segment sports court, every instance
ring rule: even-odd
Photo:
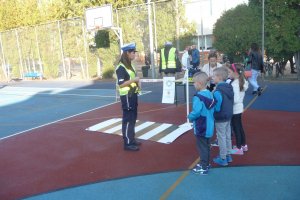
[[[298,188],[300,173],[300,146],[298,146],[300,125],[300,99],[299,82],[265,82],[263,95],[255,98],[248,89],[245,99],[246,110],[243,117],[249,148],[249,152],[241,156],[233,156],[233,163],[227,167],[218,167],[214,165],[208,176],[202,176],[192,173],[189,169],[199,162],[193,132],[189,131],[168,145],[145,138],[139,152],[127,152],[123,150],[122,138],[118,135],[86,130],[88,128],[107,120],[122,117],[120,103],[115,101],[115,82],[43,81],[21,81],[23,82],[0,83],[0,138],[0,199],[8,200],[13,199],[124,199],[298,199],[300,192]],[[162,88],[161,83],[145,83],[142,94],[139,99],[138,121],[180,125],[186,121],[186,107],[182,88],[178,88],[178,104],[161,104]],[[213,147],[212,158],[218,154],[218,147]],[[190,87],[190,98],[195,90]]]

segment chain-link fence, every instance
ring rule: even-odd
[[[27,78],[25,77],[36,78],[42,76],[48,79],[54,79],[58,78],[69,79],[73,77],[83,78],[87,78],[89,73],[88,68],[88,51],[86,51],[86,41],[84,31],[83,19],[78,18],[74,19],[53,22],[32,27],[28,27],[20,28],[0,33],[1,50],[2,73],[1,77],[6,79],[19,78]]]
[[[95,77],[109,77],[113,74],[114,66],[117,62],[120,54],[119,45],[119,41],[113,30],[109,30],[110,40],[110,48],[90,49],[89,46],[90,40],[86,32],[83,18],[75,18],[73,19],[63,20],[43,24],[31,27],[25,27],[3,32],[0,32],[0,62],[1,66],[0,79],[9,80],[15,78],[40,78],[42,76],[47,79],[87,79]],[[135,63],[139,70],[145,63],[149,64],[151,55],[150,41],[153,39],[154,61],[157,67],[157,54],[159,49],[163,46],[166,41],[172,41],[175,47],[179,39],[190,45],[190,43],[182,33],[183,38],[176,38],[176,29],[185,30],[184,19],[177,16],[184,16],[183,4],[177,10],[173,0],[165,2],[151,3],[149,6],[145,4],[119,9],[113,11],[114,25],[122,28],[124,43],[132,42],[136,42],[138,50],[137,57]],[[180,20],[180,27],[176,27],[176,20]],[[149,23],[152,27],[152,34],[149,33]],[[181,49],[185,44],[180,43]]]

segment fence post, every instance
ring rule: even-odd
[[[88,80],[89,76],[89,67],[88,63],[87,48],[86,33],[84,26],[84,20],[82,20],[82,34],[84,42],[85,57],[86,63],[86,77]]]
[[[64,57],[63,44],[61,31],[60,26],[60,21],[58,21],[58,29],[59,33],[60,45],[61,52],[62,62],[64,72],[64,76],[66,80],[67,78],[66,68],[65,64],[64,59],[65,61]]]
[[[8,72],[8,71],[6,67],[7,67],[6,64],[4,52],[2,40],[2,33],[0,33],[0,41],[2,56],[2,67],[5,77],[6,75],[7,82],[9,79],[7,72]]]
[[[22,79],[24,75],[24,71],[22,58],[21,49],[19,41],[19,35],[17,29],[15,29],[15,33],[17,41],[17,45],[19,57],[19,61],[21,66],[20,72],[21,76]]]
[[[43,73],[43,68],[41,58],[39,46],[38,36],[37,33],[37,29],[35,25],[35,37],[36,41],[37,49],[39,60],[39,64],[40,68],[41,78],[43,77],[44,71]]]

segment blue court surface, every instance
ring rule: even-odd
[[[158,199],[167,199],[182,200],[197,199],[217,200],[222,199],[237,200],[241,199],[250,200],[264,199],[271,200],[295,200],[300,199],[300,192],[299,188],[300,182],[300,157],[290,162],[296,164],[273,164],[281,161],[275,154],[274,163],[262,165],[251,164],[231,167],[213,167],[208,176],[202,176],[195,174],[188,169],[168,172],[125,177],[109,180],[93,182],[89,184],[76,186],[34,195],[24,199],[33,200],[87,200],[110,199],[143,199],[147,200]],[[101,82],[25,81],[16,83],[0,83],[0,146],[5,140],[41,127],[90,112],[116,103],[115,82]],[[249,109],[253,113],[261,111],[270,111],[272,116],[273,110],[284,114],[294,113],[300,123],[300,82],[263,82],[265,90],[261,96],[256,97],[251,94],[251,88],[247,91],[245,99],[246,113]],[[144,89],[151,92],[140,97],[140,103],[147,102],[160,102],[162,91],[158,83],[150,85],[145,85]],[[179,103],[184,104],[183,92],[179,87]],[[5,180],[0,180],[0,191],[1,184],[5,184]],[[194,90],[191,88],[191,99]],[[273,124],[265,124],[266,128]],[[259,127],[262,132],[264,127]],[[131,166],[137,168],[142,166]],[[300,133],[300,129],[295,131]],[[284,155],[288,159],[289,155]],[[194,165],[190,163],[190,168]],[[299,156],[300,152],[296,152]]]

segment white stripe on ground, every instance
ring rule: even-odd
[[[168,128],[173,125],[171,124],[163,124],[154,129],[140,136],[139,139],[143,139],[146,140],[154,136],[155,135],[159,134],[159,133]]]
[[[122,129],[122,124],[119,125],[105,131],[105,133],[107,133],[111,134]]]
[[[97,131],[102,129],[113,124],[118,122],[122,120],[121,118],[113,118],[97,124],[93,126],[86,129],[86,130],[93,131]]]
[[[158,141],[158,142],[163,143],[170,143],[172,142],[177,138],[186,132],[192,129],[190,128],[192,127],[182,126],[180,127],[167,135],[159,140]]]
[[[146,122],[136,127],[135,130],[136,133],[139,131],[152,125],[156,123],[154,122]]]

